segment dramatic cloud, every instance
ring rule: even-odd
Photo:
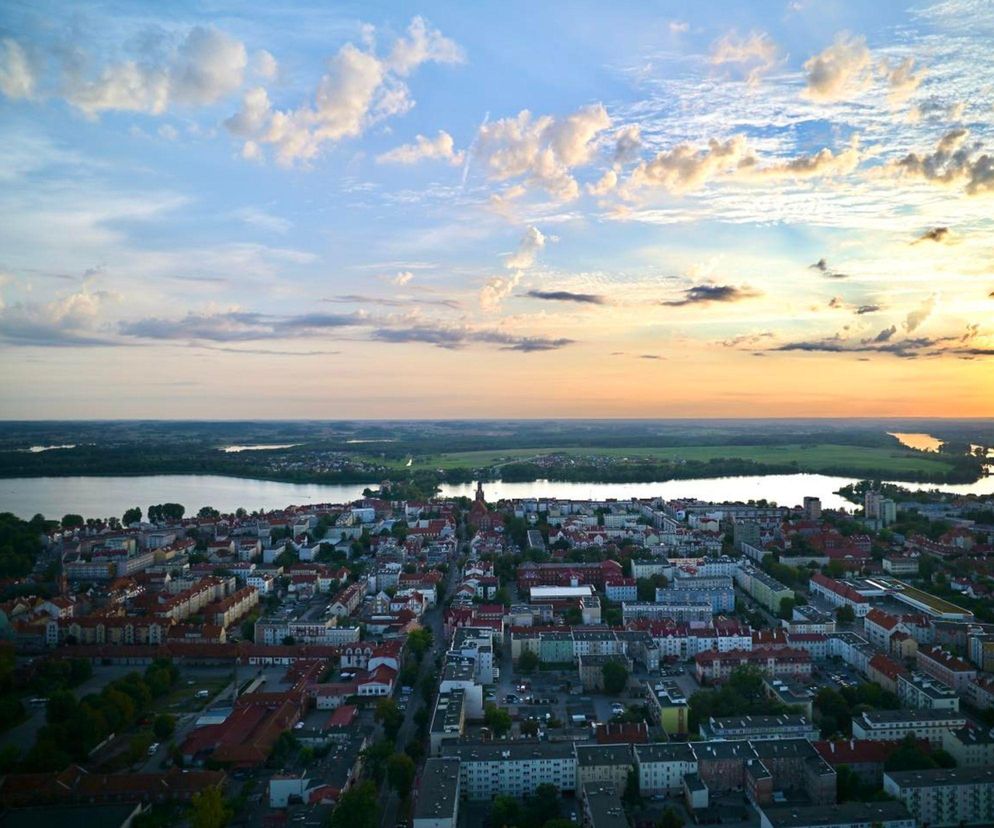
[[[692,305],[702,305],[714,303],[732,303],[760,296],[761,293],[746,286],[740,287],[729,285],[702,284],[693,286],[684,291],[683,298],[659,302],[663,305],[677,307]]]
[[[911,244],[916,244],[924,242],[948,243],[951,239],[951,230],[947,227],[942,226],[928,229],[920,236],[915,239]]]
[[[747,37],[740,37],[736,32],[730,32],[714,44],[710,57],[711,64],[716,66],[731,65],[744,76],[749,85],[754,86],[777,65],[780,59],[779,48],[768,34],[761,32],[753,32]]]
[[[542,300],[571,302],[585,304],[592,304],[601,305],[608,304],[608,300],[606,297],[596,294],[577,293],[563,290],[552,291],[534,290],[529,290],[525,295],[529,297]]]
[[[865,304],[857,307],[855,311],[856,315],[866,315],[879,312],[882,308],[879,304]]]
[[[963,333],[936,337],[911,337],[899,340],[894,338],[897,332],[896,325],[886,328],[873,338],[856,341],[848,341],[839,334],[824,339],[789,342],[773,347],[771,351],[846,354],[874,353],[891,355],[906,359],[913,359],[921,357],[955,356],[970,357],[994,354],[994,350],[969,346],[979,333],[978,325],[968,325]]]
[[[287,111],[272,108],[267,91],[260,87],[246,92],[240,110],[225,122],[228,129],[245,140],[243,155],[248,158],[259,158],[262,145],[272,145],[281,164],[288,165],[313,159],[326,143],[333,143],[360,135],[371,125],[389,117],[405,113],[414,105],[404,79],[420,65],[431,62],[451,64],[462,61],[462,52],[456,44],[428,26],[421,17],[412,19],[406,36],[396,41],[388,57],[384,58],[350,43],[343,46],[329,62],[328,71],[320,80],[312,104]]]
[[[12,99],[30,98],[34,95],[36,83],[35,74],[25,51],[22,46],[11,38],[2,38],[0,42],[0,93],[6,97]]]
[[[377,163],[415,164],[423,160],[442,160],[451,165],[456,166],[462,165],[465,160],[465,152],[455,152],[453,138],[446,132],[440,130],[438,134],[433,140],[419,134],[415,137],[415,143],[402,145],[377,157]]]
[[[552,338],[519,336],[493,330],[462,327],[417,326],[404,328],[386,328],[374,330],[370,336],[375,340],[399,344],[414,343],[423,343],[450,350],[459,350],[476,343],[497,345],[502,350],[526,352],[536,352],[554,350],[573,344],[574,340],[565,338]]]
[[[894,325],[891,326],[882,330],[870,341],[878,343],[889,341],[897,332],[897,327]]]
[[[883,172],[897,177],[922,180],[941,185],[954,185],[965,184],[966,194],[973,195],[994,192],[994,157],[986,153],[978,154],[981,147],[979,142],[967,143],[971,133],[966,128],[957,128],[948,132],[940,139],[934,151],[925,154],[911,153],[883,168]]]
[[[848,274],[840,272],[830,268],[825,258],[821,258],[816,262],[808,267],[817,271],[828,278],[837,279],[843,279],[848,278]]]
[[[214,104],[237,90],[242,84],[248,60],[245,47],[241,42],[214,28],[197,26],[191,29],[175,49],[166,51],[165,57],[158,59],[129,60],[105,65],[94,74],[87,71],[91,61],[84,56],[77,56],[62,67],[61,93],[70,104],[91,115],[113,110],[161,114],[173,106],[199,107]]]
[[[804,69],[807,74],[806,97],[818,101],[829,102],[850,98],[868,88],[873,80],[873,64],[870,52],[863,37],[855,37],[844,32],[837,35],[833,44],[804,63]]]
[[[908,314],[904,323],[905,330],[909,333],[913,332],[923,324],[933,312],[936,302],[935,297],[931,296],[923,302],[922,305]]]
[[[543,189],[557,201],[569,201],[578,197],[580,190],[572,171],[589,163],[593,155],[596,138],[612,124],[602,104],[594,104],[582,108],[567,117],[542,116],[535,119],[529,111],[523,110],[515,118],[506,118],[484,124],[480,127],[474,146],[474,155],[482,164],[489,178],[500,181],[521,179],[526,185]]]

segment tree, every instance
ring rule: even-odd
[[[386,769],[388,782],[402,799],[409,794],[414,780],[416,770],[414,762],[407,753],[395,753],[388,759]]]
[[[385,735],[392,742],[396,737],[404,718],[402,713],[398,708],[395,701],[391,698],[383,698],[377,704],[374,715],[376,720],[380,722],[383,726]]]
[[[517,800],[511,796],[503,795],[499,795],[494,798],[491,813],[491,823],[494,828],[516,828],[520,821],[521,810]]]
[[[628,671],[622,663],[613,659],[604,664],[602,668],[603,683],[605,692],[612,695],[618,695],[627,687]]]
[[[913,734],[909,734],[901,742],[898,748],[891,753],[885,761],[884,767],[886,771],[926,770],[935,768],[939,765],[930,755],[926,754]]]
[[[190,821],[192,828],[223,828],[228,822],[232,815],[231,811],[227,807],[220,789],[216,787],[209,787],[192,796]]]
[[[379,813],[377,789],[374,783],[367,781],[354,787],[341,796],[327,823],[328,828],[379,828]]]
[[[167,713],[162,713],[157,716],[153,723],[153,731],[157,739],[161,741],[165,741],[171,737],[175,730],[175,717]]]
[[[538,667],[540,660],[538,655],[534,651],[526,650],[520,654],[518,662],[518,671],[524,673],[531,673]]]
[[[216,509],[210,506],[205,505],[198,510],[197,517],[201,519],[215,519],[220,517],[220,512]]]
[[[69,513],[69,514],[64,515],[61,521],[61,525],[63,529],[79,528],[85,525],[85,521],[81,515]]]
[[[526,736],[533,737],[537,735],[539,730],[539,724],[537,720],[533,719],[528,719],[521,723],[520,730],[522,736]]]
[[[407,644],[411,651],[419,661],[431,646],[433,638],[433,633],[429,628],[423,627],[414,630],[408,635]]]
[[[486,726],[497,736],[502,736],[507,734],[511,727],[512,721],[509,712],[491,703],[486,706],[484,719]]]
[[[533,794],[525,798],[525,821],[532,825],[542,826],[547,822],[560,816],[561,799],[559,791],[554,784],[544,783],[537,786]]]
[[[685,824],[683,819],[672,806],[668,806],[664,811],[658,824],[658,828],[682,828]]]
[[[846,604],[839,607],[836,611],[836,619],[839,624],[852,624],[855,620],[855,613],[853,609],[850,605]]]
[[[630,769],[627,775],[626,782],[622,797],[623,801],[631,806],[637,806],[640,801],[639,779],[638,775],[634,769]]]
[[[793,610],[796,604],[795,598],[790,597],[785,597],[781,599],[779,607],[779,618],[787,620],[791,619],[793,615]]]
[[[121,523],[128,527],[132,524],[140,522],[142,517],[142,511],[140,507],[132,507],[124,512]]]

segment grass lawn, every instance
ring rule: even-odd
[[[663,461],[705,461],[716,458],[734,458],[774,464],[796,463],[801,470],[815,472],[842,466],[853,469],[880,470],[899,476],[902,472],[927,472],[944,473],[953,467],[939,456],[886,447],[869,448],[860,446],[825,444],[807,445],[719,445],[654,448],[550,448],[476,451],[416,457],[411,469],[439,469],[488,467],[553,454],[562,454],[578,458],[596,456],[623,459],[651,459]]]

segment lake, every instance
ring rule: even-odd
[[[0,511],[9,511],[27,520],[37,512],[54,519],[71,512],[88,517],[121,516],[126,509],[138,505],[145,512],[150,504],[166,502],[182,503],[190,515],[206,504],[227,513],[242,507],[250,511],[319,503],[341,503],[360,498],[364,488],[377,483],[341,485],[298,484],[212,475],[152,475],[131,477],[109,476],[16,478],[0,479]],[[834,492],[854,479],[814,474],[792,474],[664,481],[657,483],[582,483],[549,481],[519,482],[490,482],[485,484],[486,499],[543,497],[565,499],[693,498],[718,501],[765,499],[784,505],[799,505],[805,496],[819,496],[825,508],[854,508]],[[942,490],[962,494],[994,494],[994,475],[971,484],[943,485]],[[475,483],[442,486],[441,496],[474,496]],[[936,484],[897,483],[911,489],[931,489]]]

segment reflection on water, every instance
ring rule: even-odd
[[[249,511],[278,509],[291,505],[347,502],[360,498],[366,487],[375,487],[377,483],[340,485],[296,484],[213,475],[152,475],[131,477],[55,477],[0,479],[0,512],[10,511],[27,520],[37,512],[56,519],[69,512],[89,517],[121,516],[127,508],[167,502],[182,503],[190,515],[206,504],[229,514],[240,507]],[[786,506],[800,505],[804,496],[820,497],[825,508],[850,509],[854,507],[834,492],[854,479],[814,474],[729,477],[649,483],[585,483],[548,481],[484,483],[485,493],[490,502],[501,498],[618,499],[661,497],[665,499],[692,498],[710,501],[743,501],[763,499]],[[958,494],[994,495],[994,475],[970,484],[941,485],[942,490]],[[476,482],[441,486],[441,497],[474,496]],[[921,484],[893,481],[912,490],[939,488],[936,484]]]
[[[291,448],[300,444],[255,444],[253,445],[232,445],[223,447],[222,450],[226,453],[237,453],[245,451],[266,450],[274,450]]]
[[[887,433],[900,441],[903,445],[916,450],[938,452],[944,442],[926,433]]]

